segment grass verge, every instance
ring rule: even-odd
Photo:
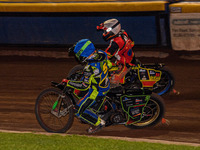
[[[0,133],[0,150],[59,150],[63,149],[68,150],[133,150],[167,150],[200,150],[200,147],[187,146],[177,145],[157,144],[157,143],[135,142],[126,141],[120,140],[106,139],[74,135],[66,135],[62,136],[58,134],[49,135],[45,135],[28,133]]]

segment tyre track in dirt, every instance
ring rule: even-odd
[[[35,119],[34,108],[35,100],[40,92],[44,89],[50,87],[50,81],[54,80],[59,82],[63,78],[65,78],[68,72],[73,66],[77,64],[73,59],[61,59],[30,57],[15,57],[1,56],[0,63],[0,67],[1,71],[0,76],[0,121],[1,119],[0,129],[12,131],[14,130],[19,131],[39,132],[46,133],[39,125]],[[158,62],[164,62],[172,71],[176,79],[176,84],[175,89],[181,92],[180,95],[174,95],[172,94],[164,97],[166,105],[166,117],[170,122],[170,126],[159,124],[157,126],[138,130],[132,130],[127,128],[122,125],[116,126],[110,126],[95,134],[92,136],[101,136],[118,137],[134,139],[139,139],[159,140],[200,144],[200,108],[199,110],[200,102],[199,98],[200,96],[200,70],[199,72],[200,61],[191,61],[174,58],[169,58],[165,59],[157,59]],[[82,124],[76,119],[72,127],[66,134],[72,134],[89,135],[85,132],[89,125]],[[156,59],[141,59],[141,61],[145,63]]]

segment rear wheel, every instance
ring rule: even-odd
[[[135,129],[139,129],[155,125],[161,121],[161,120],[164,116],[165,111],[165,107],[163,99],[158,95],[154,93],[152,93],[150,98],[147,104],[144,109],[143,116],[142,114],[142,119],[138,122],[132,124],[126,125],[125,126],[129,128]]]
[[[170,68],[164,67],[160,69],[162,72],[161,79],[155,84],[153,88],[153,92],[158,94],[159,95],[163,95],[168,93],[173,89],[175,82],[175,81],[174,77],[172,73],[169,69]]]
[[[38,121],[42,128],[48,132],[61,133],[63,133],[70,129],[73,123],[74,118],[73,105],[70,99],[65,95],[58,89],[50,88],[41,92],[36,101],[35,108],[35,113],[37,121]]]

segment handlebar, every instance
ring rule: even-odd
[[[51,81],[51,86],[56,87],[62,90],[64,89],[65,85],[61,83],[56,83],[58,82]]]
[[[71,46],[68,50],[68,53],[72,53],[74,51],[75,45]]]

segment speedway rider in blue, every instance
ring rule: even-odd
[[[75,107],[76,116],[85,122],[86,122],[92,125],[88,130],[88,133],[92,133],[96,132],[105,126],[105,121],[99,117],[97,116],[95,112],[98,112],[102,105],[104,101],[106,94],[109,90],[110,86],[110,84],[108,76],[108,70],[112,65],[112,64],[107,58],[107,54],[103,51],[99,50],[97,51],[91,41],[87,39],[81,39],[76,45],[74,49],[74,52],[79,61],[83,62],[87,62],[87,64],[84,69],[84,76],[82,80],[81,81],[77,81],[69,80],[64,79],[63,82],[66,82],[68,87],[82,91],[88,91],[84,97],[80,99],[76,106]]]

